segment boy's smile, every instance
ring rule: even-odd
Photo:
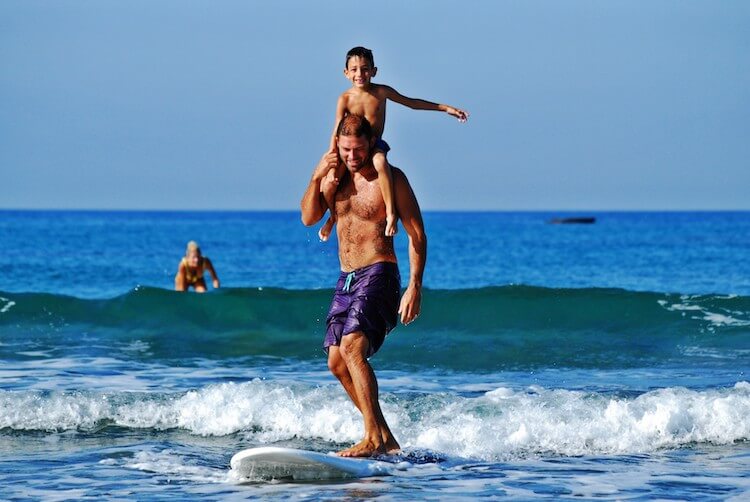
[[[358,56],[354,56],[349,59],[345,73],[346,78],[350,80],[355,87],[364,88],[369,87],[371,78],[374,77],[377,71],[377,67],[372,67],[367,59]]]

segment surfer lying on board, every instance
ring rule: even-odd
[[[353,47],[346,55],[344,74],[353,86],[339,96],[337,103],[335,124],[336,128],[343,117],[349,114],[359,114],[367,118],[373,129],[376,140],[372,153],[372,163],[378,175],[378,184],[383,195],[386,209],[386,225],[383,232],[388,236],[394,236],[397,230],[396,220],[397,214],[393,193],[393,176],[385,154],[391,149],[388,144],[381,139],[385,125],[386,105],[388,100],[416,110],[428,110],[445,112],[463,122],[468,119],[469,113],[452,106],[404,96],[390,86],[372,83],[371,79],[377,74],[372,51],[364,47]],[[323,242],[327,240],[336,221],[336,216],[333,206],[336,185],[332,184],[324,194],[327,208],[331,210],[330,216],[319,232],[319,237]],[[335,128],[331,137],[330,152],[336,152]],[[340,178],[345,170],[342,164],[336,172],[336,178]]]
[[[385,236],[386,209],[372,157],[376,138],[367,119],[360,115],[348,115],[341,120],[336,132],[338,151],[325,153],[316,167],[301,202],[301,220],[307,227],[321,220],[327,209],[324,192],[333,181],[333,172],[340,164],[346,166],[334,198],[341,271],[327,319],[324,347],[328,354],[328,365],[362,415],[364,422],[364,438],[358,444],[337,453],[342,456],[359,457],[398,452],[400,447],[386,423],[379,404],[377,379],[368,360],[381,346],[387,333],[397,325],[399,312],[402,323],[409,324],[420,314],[422,277],[426,261],[427,242],[419,206],[407,179],[400,169],[393,168],[394,196],[397,210],[408,237],[410,270],[408,285],[399,304],[400,278],[392,236]]]
[[[219,288],[219,280],[214,268],[209,258],[202,256],[200,248],[195,241],[190,241],[187,245],[186,253],[179,263],[177,273],[175,277],[175,291],[187,291],[191,286],[199,293],[206,292],[207,289],[204,277],[204,271],[208,271],[212,277],[213,288]]]

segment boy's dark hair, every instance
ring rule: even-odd
[[[373,68],[374,66],[374,58],[373,54],[371,50],[361,46],[357,46],[348,51],[347,56],[346,54],[345,68],[348,68],[348,61],[353,57],[358,57],[366,59]]]
[[[363,115],[350,114],[344,117],[339,123],[336,134],[337,137],[342,136],[352,136],[356,137],[365,136],[369,143],[373,136],[373,133],[371,125]]]

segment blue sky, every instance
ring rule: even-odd
[[[750,1],[500,1],[418,0],[369,3],[349,1],[72,1],[2,0],[0,12],[0,208],[165,209],[294,209],[329,139],[337,96],[350,85],[343,75],[345,51],[358,44],[373,49],[379,70],[375,81],[391,85],[405,95],[456,105],[472,113],[464,125],[445,114],[411,110],[390,103],[384,137],[391,145],[390,162],[406,171],[425,210],[750,209]]]

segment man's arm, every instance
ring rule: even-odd
[[[206,257],[204,257],[204,258],[206,262],[206,269],[210,274],[212,278],[212,283],[214,288],[219,288],[220,286],[220,282],[217,274],[212,264],[211,260]]]
[[[182,260],[178,267],[177,273],[175,277],[175,291],[186,291],[187,287],[186,286],[185,275],[184,264]]]
[[[338,153],[329,151],[324,154],[319,163],[314,170],[313,174],[301,201],[301,217],[302,221],[305,226],[310,226],[321,220],[327,210],[327,206],[323,197],[321,185],[327,173],[333,168],[338,167],[339,159]]]
[[[384,91],[385,97],[390,100],[413,109],[422,110],[438,111],[445,112],[452,116],[456,117],[461,122],[466,122],[469,115],[466,111],[460,109],[449,105],[441,104],[436,103],[421,99],[411,98],[404,96],[390,86],[381,85]]]
[[[409,283],[401,299],[399,310],[403,324],[409,324],[419,315],[421,308],[422,279],[427,257],[427,239],[424,228],[421,212],[416,198],[406,177],[400,169],[393,168],[396,207],[409,240]]]

